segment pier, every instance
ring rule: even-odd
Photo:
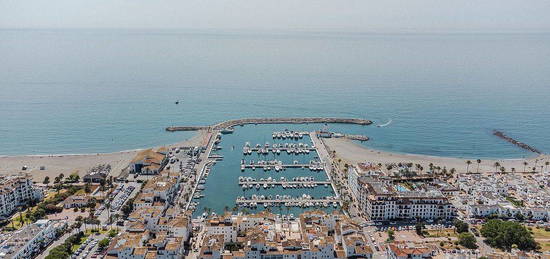
[[[494,135],[504,140],[517,146],[521,148],[537,154],[542,154],[542,152],[537,149],[517,140],[513,138],[508,136],[502,132],[494,129],[493,134]]]
[[[294,198],[289,199],[236,199],[236,203],[237,205],[260,204],[268,204],[273,205],[278,204],[283,205],[289,207],[296,206],[294,207],[313,206],[323,204],[327,205],[330,204],[336,204],[340,202],[340,200],[334,199],[312,199]]]
[[[256,185],[258,184],[263,186],[264,184],[271,185],[286,185],[284,184],[293,185],[298,185],[302,184],[311,185],[320,185],[329,184],[332,182],[328,181],[243,181],[238,183],[240,184],[238,185]]]
[[[166,130],[171,132],[178,131],[184,131],[209,130],[221,130],[229,127],[246,125],[247,124],[297,124],[320,123],[346,124],[367,125],[372,124],[372,121],[364,119],[350,118],[340,118],[318,117],[312,117],[310,118],[253,118],[230,120],[209,126],[177,126],[167,127]]]
[[[315,148],[311,147],[305,148],[306,147],[298,148],[289,147],[287,148],[249,148],[245,147],[244,149],[243,147],[243,154],[245,155],[249,155],[253,152],[261,154],[275,153],[279,154],[282,152],[286,152],[289,154],[296,154],[307,153],[315,151]]]
[[[318,171],[323,170],[323,166],[319,164],[313,164],[307,163],[309,164],[242,164],[241,166],[241,170],[248,169],[257,169],[255,168],[262,169],[268,171],[273,169],[277,171],[286,169],[287,168],[307,168],[313,171]]]

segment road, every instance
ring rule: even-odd
[[[212,131],[208,142],[207,148],[203,155],[201,157],[201,162],[194,168],[199,168],[198,175],[195,179],[195,185],[192,190],[191,194],[189,196],[184,209],[187,210],[192,200],[200,180],[206,169],[207,165],[208,165],[213,162],[208,159],[208,157],[213,149],[214,143],[214,139],[217,135],[219,131]],[[180,201],[183,196],[183,190],[177,198],[177,203],[175,204],[179,204]]]
[[[64,243],[66,239],[72,235],[73,235],[79,232],[77,231],[82,231],[85,229],[82,227],[79,229],[74,229],[73,231],[66,233],[62,236],[53,242],[40,254],[35,258],[40,259],[44,259],[54,247],[58,246]]]

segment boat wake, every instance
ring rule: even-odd
[[[377,125],[377,127],[385,127],[391,124],[392,123],[392,119],[388,119],[390,120],[386,123],[384,124]]]

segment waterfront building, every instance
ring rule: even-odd
[[[38,220],[37,222],[26,226],[16,231],[8,238],[0,244],[0,258],[5,259],[21,259],[32,258],[41,251],[41,249],[48,246],[56,237],[57,230],[61,229],[67,226],[66,221],[48,220]]]
[[[43,197],[43,190],[34,186],[32,182],[32,178],[28,176],[0,176],[0,216],[6,217],[12,214],[18,206],[26,205],[33,201],[40,201]]]
[[[155,151],[151,149],[140,151],[136,156],[131,162],[129,166],[129,172],[132,173],[144,175],[155,175],[159,173],[168,162],[166,158],[167,152],[166,148],[162,148]]]
[[[83,182],[90,183],[101,183],[101,182],[106,180],[108,173],[109,172],[99,171],[91,171],[83,177]]]
[[[365,213],[370,220],[380,221],[391,220],[411,220],[415,219],[428,220],[433,220],[437,219],[450,220],[456,216],[456,210],[446,196],[438,190],[406,190],[401,186],[395,185],[389,182],[384,182],[368,177],[358,177],[359,190],[358,201],[360,210]]]
[[[360,163],[356,166],[352,166],[348,167],[348,175],[347,179],[348,185],[353,196],[357,199],[359,192],[358,194],[359,189],[358,178],[362,176],[377,176],[382,175],[381,167],[372,163],[367,162],[365,163]]]

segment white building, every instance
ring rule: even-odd
[[[56,237],[56,231],[66,226],[66,222],[62,221],[46,220],[38,220],[36,223],[26,226],[12,234],[11,237],[2,243],[0,249],[0,258],[5,259],[23,259],[32,258],[43,248],[49,245]]]
[[[357,165],[357,167],[351,165],[348,169],[348,184],[353,196],[357,199],[359,193],[359,187],[358,178],[364,176],[377,176],[381,174],[379,166],[369,163],[362,163]]]
[[[15,210],[19,206],[25,205],[34,200],[35,201],[41,200],[43,197],[43,193],[41,189],[35,188],[30,177],[24,176],[0,176],[0,215],[5,217],[11,215]]]
[[[233,224],[231,218],[219,217],[221,218],[216,218],[208,220],[206,224],[206,231],[207,235],[215,236],[219,235],[223,235],[225,243],[231,242],[235,242],[237,239],[237,224]]]
[[[359,188],[359,196],[358,200],[360,210],[364,212],[371,220],[383,221],[388,220],[410,220],[414,219],[431,220],[439,219],[450,220],[456,216],[456,209],[445,196],[439,190],[421,191],[410,191],[398,190],[394,185],[369,179],[365,177],[358,178]]]

